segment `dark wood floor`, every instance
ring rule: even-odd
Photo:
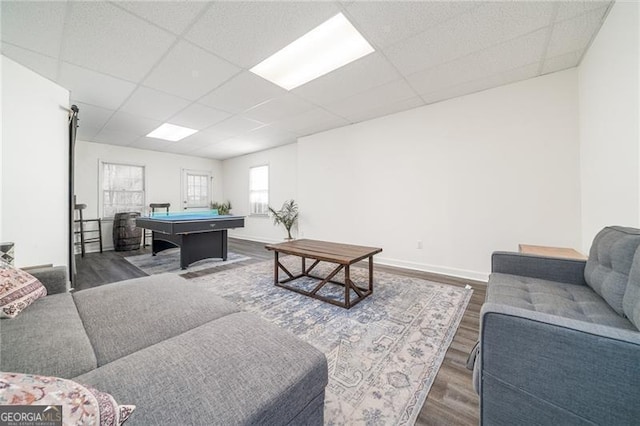
[[[400,268],[377,265],[376,270],[435,281],[456,286],[472,285],[474,292],[472,297],[426,401],[420,412],[416,425],[477,425],[479,421],[478,397],[473,390],[471,382],[471,372],[465,368],[467,356],[477,339],[479,327],[479,312],[485,297],[486,288],[485,283]],[[77,256],[77,277],[75,285],[76,291],[104,284],[147,275],[126,261],[123,257],[151,252],[148,247],[137,251],[121,252],[88,253],[84,258]],[[248,264],[272,259],[272,254],[263,248],[265,244],[243,240],[229,239],[229,250],[252,258],[249,260],[214,269],[184,274],[185,278],[189,278],[244,266]]]

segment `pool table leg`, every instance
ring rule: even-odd
[[[226,261],[228,256],[228,239],[227,230],[223,230],[218,232],[222,232],[222,257],[223,261]]]

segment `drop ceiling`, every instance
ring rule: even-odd
[[[305,2],[75,1],[35,2],[1,1],[2,54],[69,89],[72,103],[80,108],[79,140],[218,159],[225,159],[293,142],[299,137],[577,66],[605,18],[612,1],[446,1],[420,2],[382,1]],[[341,11],[374,48],[375,52],[289,92],[249,72],[250,68]],[[165,122],[196,129],[200,132],[175,143],[144,136]]]

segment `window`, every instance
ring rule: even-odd
[[[210,191],[211,173],[206,171],[183,170],[183,200],[185,209],[210,209],[211,198]]]
[[[251,167],[250,170],[249,196],[250,200],[250,214],[259,215],[265,215],[268,213],[269,191],[269,184],[268,180],[269,174],[269,168],[268,164],[263,166]]]
[[[144,212],[145,198],[145,171],[144,166],[110,163],[102,162],[102,203],[103,217],[108,218],[114,217],[117,212]]]

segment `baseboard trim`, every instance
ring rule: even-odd
[[[402,260],[382,257],[374,258],[376,263],[381,265],[404,268],[407,269],[433,273],[443,275],[478,281],[484,282],[488,282],[488,274],[475,271],[466,270],[462,269],[445,267]]]
[[[100,251],[99,247],[92,248],[86,247],[85,248],[85,253],[99,253]],[[113,251],[115,247],[111,246],[103,246],[103,251]],[[78,247],[74,252],[75,255],[81,255],[81,251]]]
[[[239,236],[233,235],[229,235],[229,238],[241,240],[250,241],[268,244],[273,244],[282,242],[286,242],[285,241],[284,239],[280,240],[263,238],[264,237],[250,236],[245,235]]]

